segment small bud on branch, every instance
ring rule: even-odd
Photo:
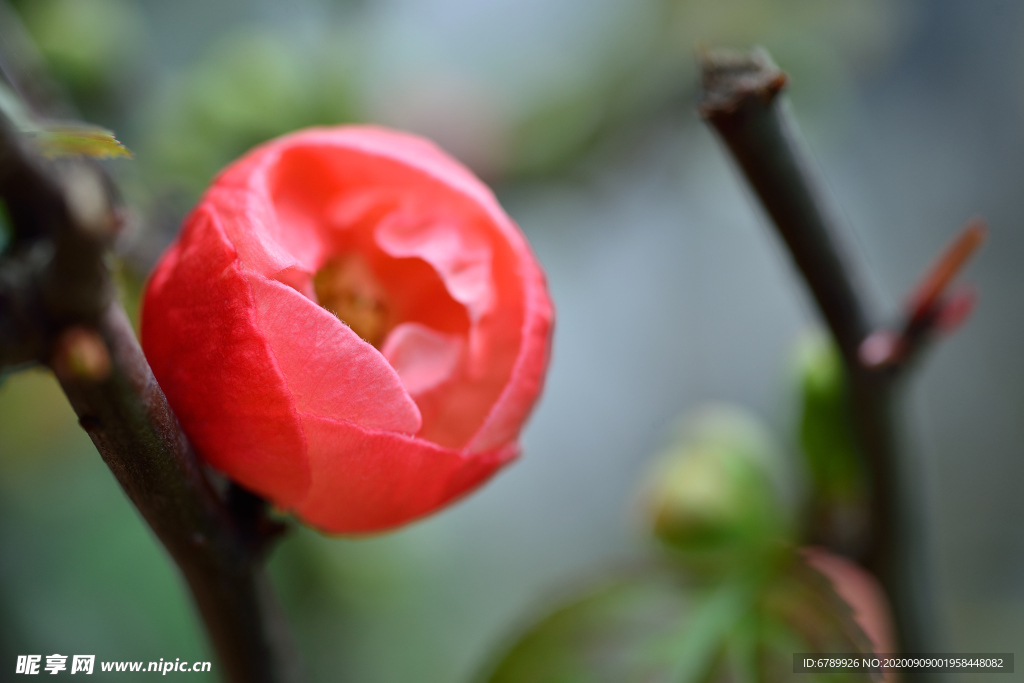
[[[110,375],[111,365],[110,355],[105,343],[98,333],[86,327],[74,326],[63,331],[59,336],[55,345],[55,351],[50,363],[56,375],[64,381],[86,381],[97,382],[105,380]]]
[[[896,331],[885,329],[876,330],[864,340],[859,349],[859,358],[866,367],[873,370],[899,369],[911,362],[935,331],[951,332],[967,319],[976,301],[974,289],[963,287],[949,292],[950,285],[986,238],[987,229],[982,219],[973,219],[939,255],[908,296],[903,320]]]

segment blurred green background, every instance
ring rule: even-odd
[[[676,417],[714,399],[746,405],[792,442],[798,437],[791,349],[814,316],[809,300],[724,154],[696,117],[694,51],[702,45],[765,46],[791,75],[794,109],[873,269],[879,295],[893,306],[949,236],[973,214],[990,219],[991,245],[968,274],[981,290],[981,304],[969,326],[935,349],[915,379],[909,420],[916,476],[927,493],[931,565],[950,652],[1008,652],[1024,639],[1024,457],[1024,376],[1021,295],[1024,290],[1024,191],[1024,5],[1010,0],[480,0],[24,0],[0,16],[0,34],[10,43],[23,31],[39,50],[16,68],[41,59],[81,118],[114,129],[136,159],[110,163],[135,214],[124,257],[127,302],[201,190],[219,168],[258,142],[304,125],[373,121],[429,135],[491,183],[546,267],[559,318],[547,392],[524,436],[524,458],[459,506],[395,534],[362,541],[328,539],[302,529],[284,541],[271,566],[313,681],[467,681],[516,630],[583,576],[649,552],[635,512],[638,487]],[[107,472],[51,376],[34,370],[7,377],[0,388],[0,661],[25,653],[95,653],[100,660],[211,659],[173,567]]]

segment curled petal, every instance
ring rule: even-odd
[[[190,440],[212,465],[231,474],[237,481],[286,505],[304,495],[309,485],[309,471],[305,456],[306,448],[292,397],[257,320],[252,291],[231,244],[227,242],[214,216],[201,210],[190,219],[190,226],[147,287],[142,324],[142,344],[154,373]]]
[[[415,396],[434,388],[451,378],[459,359],[463,345],[461,340],[458,336],[439,333],[419,323],[402,323],[390,333],[383,346],[382,353],[398,374],[405,388],[411,395]]]
[[[255,274],[249,274],[248,279],[254,295],[256,319],[269,344],[291,391],[297,411],[353,422],[371,428],[392,430],[412,435],[419,430],[421,422],[419,410],[403,387],[397,372],[378,351],[357,336],[351,329],[328,312],[289,287]]]
[[[312,525],[334,533],[358,534],[385,530],[413,520],[457,499],[486,480],[499,468],[518,454],[517,446],[510,445],[494,451],[470,456],[417,439],[395,434],[364,429],[354,424],[303,414],[302,422],[308,444],[313,484],[308,494],[294,509]]]
[[[470,451],[483,451],[517,437],[520,428],[527,418],[542,389],[548,363],[554,317],[554,310],[547,293],[543,274],[536,268],[523,265],[526,295],[526,314],[522,329],[522,340],[518,355],[509,380],[485,421],[468,445]]]
[[[376,241],[383,251],[396,258],[409,257],[419,258],[430,264],[441,277],[452,297],[466,307],[472,322],[478,321],[492,304],[494,296],[492,289],[491,250],[482,238],[467,231],[461,231],[439,222],[425,222],[403,214],[392,214],[389,219],[380,223],[375,232]]]

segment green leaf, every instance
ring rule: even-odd
[[[807,642],[810,652],[821,653],[836,652],[872,652],[872,644],[855,620],[852,609],[836,592],[829,578],[812,567],[799,555],[794,555],[780,573],[768,585],[761,599],[761,606],[766,617],[790,628]]]
[[[581,597],[558,609],[535,625],[502,657],[489,676],[482,679],[494,683],[562,683],[593,682],[620,683],[633,680],[669,681],[673,663],[671,640],[692,610],[692,599],[671,574],[645,572],[603,582]]]
[[[132,154],[124,145],[115,138],[114,133],[104,128],[82,124],[44,124],[39,131],[31,135],[44,155],[50,158],[69,156],[88,156],[96,158],[131,158]]]
[[[806,335],[799,341],[796,354],[801,398],[800,443],[815,485],[825,497],[849,500],[861,495],[864,485],[864,472],[855,444],[848,411],[846,373],[839,351],[830,336],[820,330]]]
[[[713,589],[701,602],[699,608],[670,643],[675,656],[670,679],[676,683],[700,683],[711,680],[716,667],[734,633],[740,632],[744,617],[753,612],[760,582],[759,577],[742,576],[729,578]]]
[[[77,122],[57,122],[39,121],[34,118],[31,111],[16,92],[0,81],[0,112],[15,128],[35,142],[42,154],[50,158],[69,156],[89,156],[97,158],[133,157],[132,153],[116,138],[113,132],[101,127]]]
[[[792,673],[792,653],[870,653],[871,644],[854,619],[852,611],[838,596],[827,579],[811,567],[793,549],[784,549],[766,562],[723,577],[711,584],[688,580],[669,564],[607,580],[537,622],[505,653],[481,680],[493,683],[755,683],[759,681],[860,682],[871,680],[867,674],[820,675]]]
[[[871,653],[873,649],[870,641],[856,621],[852,610],[837,593],[828,578],[807,564],[801,555],[795,553],[767,586],[759,599],[758,616],[760,623],[759,641],[761,657],[759,664],[762,680],[843,683],[855,683],[871,681],[871,675],[864,673],[792,674],[792,654],[799,652],[820,654],[839,653]]]

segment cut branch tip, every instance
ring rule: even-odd
[[[708,119],[735,114],[750,99],[768,103],[786,86],[789,77],[775,65],[767,51],[759,48],[748,52],[703,49],[697,53],[702,73],[703,96],[699,108],[700,115]]]

